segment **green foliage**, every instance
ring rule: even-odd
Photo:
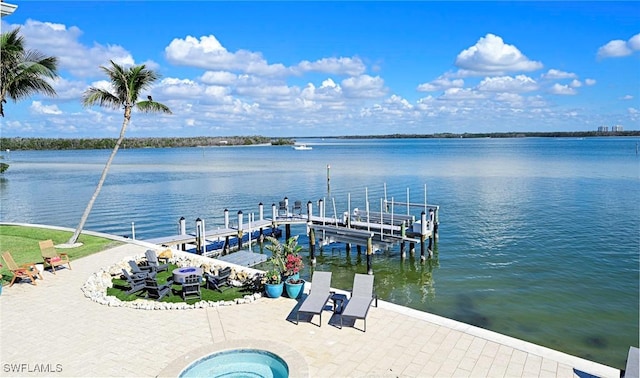
[[[277,138],[279,139],[271,140],[270,144],[276,146],[285,145],[293,145],[295,144],[294,140],[290,139],[282,138]]]
[[[271,252],[271,256],[270,260],[272,267],[272,271],[279,272],[280,275],[294,275],[293,268],[290,263],[292,257],[299,262],[298,268],[302,268],[302,260],[299,255],[302,247],[297,244],[299,235],[297,235],[289,238],[285,243],[281,243],[277,238],[270,236],[266,238],[269,243],[265,248]]]
[[[37,93],[41,93],[50,96],[56,96],[55,90],[51,85],[49,79],[57,78],[57,58],[46,56],[36,50],[25,50],[25,40],[20,34],[20,27],[1,34],[0,39],[0,73],[0,116],[4,117],[4,104],[8,98],[16,102]]]
[[[266,272],[264,277],[263,284],[265,283],[272,284],[277,284],[281,283],[282,276],[281,271],[275,268],[272,268],[272,269]]]
[[[4,163],[0,163],[0,173],[3,173],[9,168],[9,164]]]
[[[211,147],[215,146],[220,147],[224,146],[269,144],[280,145],[272,142],[270,138],[259,136],[251,137],[169,137],[161,138],[157,137],[139,138],[124,138],[121,148],[125,149],[140,148],[197,147]],[[51,138],[27,138],[15,137],[13,138],[0,138],[0,148],[14,150],[55,150],[98,149],[113,149],[116,143],[116,138],[83,138],[73,139]],[[281,144],[293,144],[292,142],[288,143],[282,142]]]
[[[0,225],[0,244],[2,252],[9,251],[17,264],[20,265],[24,263],[40,263],[43,261],[39,247],[39,241],[50,239],[56,244],[60,244],[66,242],[72,233],[68,231],[62,231],[45,228],[5,225]],[[100,251],[117,246],[123,243],[108,239],[86,235],[81,235],[79,241],[84,244],[80,247],[63,250],[70,255],[69,256],[72,261],[81,257],[87,256]],[[2,274],[2,279],[10,281],[12,276],[3,261],[3,266],[0,270]]]

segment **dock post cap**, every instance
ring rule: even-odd
[[[181,220],[179,221],[186,220],[184,216],[182,216],[182,218],[181,216],[179,220]]]
[[[198,217],[196,220],[196,222],[202,221],[202,219]]]
[[[237,214],[242,214],[243,213],[240,209]]]

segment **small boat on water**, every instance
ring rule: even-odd
[[[298,150],[312,150],[312,147],[305,144],[298,144],[300,145],[295,145],[294,144],[293,149]]]

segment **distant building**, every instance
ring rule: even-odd
[[[611,131],[614,132],[622,132],[623,130],[623,126],[619,125],[615,125],[614,127],[613,125]]]
[[[17,6],[17,5],[7,3],[3,1],[0,1],[0,13],[2,18],[11,14],[16,10]]]
[[[599,132],[608,132],[608,126],[599,126],[597,130]]]

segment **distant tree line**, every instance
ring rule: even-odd
[[[617,136],[640,136],[640,131],[635,131],[611,131],[607,132],[589,131],[563,132],[504,132],[482,133],[445,133],[423,134],[399,134],[356,136],[341,136],[335,138],[350,139],[387,139],[418,138],[511,138],[534,137],[584,137]]]
[[[132,149],[133,148],[159,148],[182,147],[221,146],[256,145],[264,144],[279,145],[291,145],[295,143],[292,139],[282,138],[276,139],[260,136],[235,136],[233,137],[163,137],[141,138],[125,138],[120,148]],[[14,137],[12,138],[0,138],[0,146],[2,150],[63,150],[86,149],[112,149],[115,145],[117,138],[81,138],[77,139],[55,138],[28,138]]]

